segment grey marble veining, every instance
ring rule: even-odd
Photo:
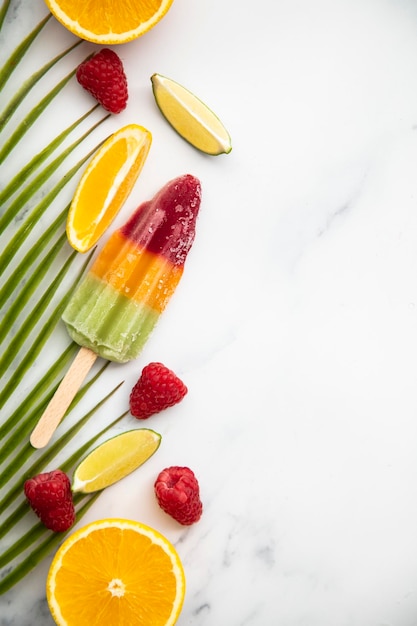
[[[196,240],[180,287],[138,362],[108,368],[105,385],[126,381],[98,421],[117,416],[126,406],[130,389],[145,363],[159,359],[180,373],[190,390],[183,403],[146,422],[163,436],[161,448],[140,470],[104,492],[81,523],[114,515],[140,520],[158,529],[174,543],[184,564],[188,590],[178,626],[417,626],[417,419],[417,131],[417,8],[410,0],[298,0],[269,0],[261,5],[213,0],[177,0],[161,24],[141,39],[117,48],[128,74],[130,95],[127,111],[111,119],[99,133],[103,135],[133,121],[150,129],[154,139],[146,166],[117,223],[170,178],[189,171],[202,179],[203,199]],[[199,95],[222,119],[232,135],[233,152],[211,159],[192,149],[170,129],[153,104],[149,77],[156,71],[174,78]],[[184,529],[158,510],[151,489],[157,472],[169,464],[188,464],[199,478],[205,508],[200,523]],[[53,626],[43,591],[52,553],[15,587],[0,598],[0,626]],[[64,96],[33,128],[22,150],[15,151],[0,170],[0,188],[28,154],[36,153],[45,136],[88,108],[91,100],[72,82]],[[47,12],[41,0],[13,2],[1,36],[0,58],[5,61],[17,40]],[[32,54],[0,95],[0,110],[26,75],[72,39],[57,23],[50,22]],[[46,82],[54,80],[95,48],[84,43]],[[23,530],[19,527],[2,541],[1,552]],[[39,368],[52,356],[53,347],[38,358]],[[64,330],[58,329],[56,341],[64,341]],[[88,402],[101,395],[93,388]]]

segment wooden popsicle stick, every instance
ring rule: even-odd
[[[56,429],[90,369],[98,356],[93,351],[82,346],[65,376],[62,380],[55,393],[31,434],[30,439],[31,445],[35,448],[42,448],[46,446]]]

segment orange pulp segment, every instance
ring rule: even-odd
[[[175,624],[182,609],[185,591],[185,576],[179,556],[170,542],[157,531],[136,521],[121,519],[106,519],[93,522],[83,527],[68,537],[57,551],[50,567],[46,585],[47,599],[51,613],[58,626],[124,626],[131,623],[140,626],[171,626]]]
[[[164,16],[172,5],[173,0],[123,0],[123,2],[116,2],[112,0],[64,0],[45,0],[46,5],[57,20],[67,29],[80,38],[99,44],[120,44],[134,39],[142,35],[156,25]]]
[[[130,193],[139,175],[146,160],[152,141],[152,135],[147,129],[135,124],[130,124],[117,131],[106,140],[89,163],[78,185],[69,210],[66,229],[68,240],[72,247],[81,252],[86,252],[94,245],[111,224]]]

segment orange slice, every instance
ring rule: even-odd
[[[72,247],[81,252],[86,252],[95,244],[112,222],[128,197],[141,171],[148,154],[153,137],[149,131],[139,125],[131,124],[118,130],[106,140],[89,163],[78,185],[69,210],[66,229],[68,240]]]
[[[138,38],[157,24],[164,16],[172,5],[173,0],[125,0],[118,2],[111,0],[64,0],[45,0],[46,5],[57,20],[72,33],[83,39],[100,44],[120,44]]]
[[[175,624],[182,609],[185,591],[185,576],[179,556],[169,541],[157,531],[136,521],[120,519],[107,519],[89,523],[68,537],[55,554],[47,577],[46,590],[49,607],[57,626],[124,626],[130,624],[146,626],[171,626]]]

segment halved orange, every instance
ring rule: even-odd
[[[69,536],[55,554],[47,578],[46,589],[47,599],[52,616],[58,626],[125,626],[129,625],[146,626],[171,626],[175,624],[182,609],[185,591],[185,576],[179,556],[170,542],[156,530],[136,521],[121,519],[105,519],[88,524]]]
[[[57,20],[72,33],[83,39],[100,44],[117,44],[124,43],[139,37],[156,25],[164,16],[172,5],[173,0],[125,0],[118,2],[111,0],[45,0],[46,5]]]
[[[75,249],[81,252],[85,252],[92,248],[112,222],[128,197],[141,171],[149,152],[152,140],[152,135],[147,129],[135,124],[130,124],[117,131],[105,141],[88,164],[77,187],[68,213],[66,230],[69,243]]]

